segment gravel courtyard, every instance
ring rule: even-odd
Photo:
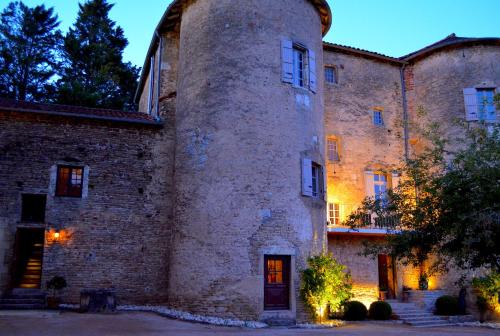
[[[149,336],[170,335],[188,335],[192,336],[205,335],[254,335],[258,336],[301,335],[329,335],[350,336],[359,335],[392,336],[433,335],[437,336],[494,335],[500,336],[500,331],[491,329],[454,327],[440,328],[415,328],[398,324],[376,324],[367,322],[351,324],[341,328],[322,330],[290,329],[247,329],[220,327],[184,322],[166,318],[150,313],[122,313],[109,315],[45,312],[23,311],[10,312],[0,312],[0,335],[17,336],[38,336],[55,335],[59,336],[100,335],[110,336],[119,335]]]

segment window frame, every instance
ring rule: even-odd
[[[309,70],[308,59],[308,49],[298,44],[294,43],[292,48],[293,60],[293,84],[295,87],[307,89],[309,87],[308,68]],[[303,59],[299,62],[297,55],[301,55]],[[300,72],[303,76],[298,76]],[[299,63],[301,66],[299,69]]]
[[[337,66],[333,65],[325,65],[324,68],[324,75],[325,83],[332,85],[338,84],[339,83],[338,76],[338,70]],[[332,74],[332,79],[334,80],[330,81],[328,80],[327,71],[327,70],[331,70]]]
[[[374,196],[375,200],[380,200],[384,205],[387,201],[387,194],[389,182],[389,179],[388,174],[379,171],[373,173],[373,188]],[[379,190],[382,186],[384,190],[381,193],[380,190],[377,194],[377,188],[378,186]],[[380,177],[383,177],[383,180],[380,179]]]
[[[372,112],[372,119],[373,125],[381,127],[385,125],[384,120],[383,114],[383,110],[381,109],[373,109]]]
[[[496,121],[496,108],[494,99],[496,91],[495,88],[476,88],[477,110],[477,115],[478,121],[491,122]],[[486,96],[489,93],[491,93],[491,97]],[[492,118],[489,118],[491,114]]]
[[[328,137],[327,140],[327,157],[329,162],[340,162],[340,151],[339,142],[337,138],[333,137]],[[332,147],[331,144],[335,144]]]
[[[59,197],[82,198],[83,196],[84,183],[85,173],[85,167],[83,166],[61,165],[57,165],[56,170],[56,180],[55,191],[54,196]],[[71,183],[72,179],[73,171],[78,169],[82,171],[81,172],[79,187],[79,194],[74,193],[74,194],[69,191],[70,189],[75,187]],[[60,171],[63,169],[70,169],[66,182],[67,186],[67,193],[60,193]]]
[[[331,202],[333,203],[328,203],[328,216],[329,224],[332,225],[340,225],[340,203],[336,202]]]

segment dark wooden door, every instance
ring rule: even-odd
[[[290,307],[289,302],[290,280],[290,256],[267,255],[264,258],[265,269],[264,274],[264,310],[288,310]]]
[[[382,254],[378,256],[378,263],[379,283],[379,287],[380,291],[387,291],[387,298],[395,298],[395,286],[394,267],[391,256],[386,255]]]

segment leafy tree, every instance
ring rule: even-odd
[[[54,13],[53,7],[46,9],[44,5],[37,6],[32,9],[20,1],[16,1],[9,4],[0,15],[0,95],[19,100],[29,100],[33,101],[47,100],[53,93],[53,84],[50,79],[55,75],[57,67],[57,50],[62,38],[61,32],[57,28],[59,24],[58,17]]]
[[[458,142],[454,153],[445,149],[450,147],[439,135],[438,126],[432,125],[424,134],[428,143],[421,152],[413,154],[402,166],[403,180],[398,188],[389,191],[385,201],[366,199],[359,210],[347,219],[347,224],[355,228],[362,226],[361,219],[368,214],[374,214],[382,220],[392,218],[393,228],[398,233],[386,236],[387,244],[382,247],[366,243],[365,254],[372,255],[380,253],[380,249],[407,264],[421,267],[431,254],[438,257],[431,270],[446,269],[450,260],[459,267],[465,269],[485,267],[500,271],[500,181],[500,139],[498,126],[489,129],[483,125],[466,129],[466,137]]]
[[[310,309],[314,318],[322,317],[324,310],[328,305],[331,311],[337,311],[341,306],[344,303],[352,297],[352,286],[350,274],[345,271],[345,266],[341,265],[332,257],[328,255],[312,256],[308,260],[309,268],[302,271],[302,276],[301,297]]]
[[[120,109],[132,109],[134,92],[136,88],[139,69],[130,63],[124,63],[122,59],[123,52],[128,43],[122,28],[109,18],[109,13],[113,6],[105,0],[91,0],[79,5],[79,12],[74,27],[70,29],[64,39],[63,52],[63,66],[61,78],[58,82],[58,103],[74,105]]]

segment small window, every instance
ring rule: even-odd
[[[340,223],[340,204],[338,203],[329,203],[328,213],[329,221],[330,225],[339,225]]]
[[[325,196],[323,167],[310,159],[304,158],[302,161],[303,168],[302,166],[302,193],[304,196],[315,197]]]
[[[45,220],[46,195],[24,194],[22,197],[22,207],[21,222],[30,222],[43,223]]]
[[[495,89],[477,89],[476,94],[477,98],[478,110],[478,114],[479,120],[486,121],[496,121],[496,112],[494,100]]]
[[[373,121],[374,125],[381,126],[385,125],[384,124],[383,118],[383,114],[381,110],[374,110],[373,113]]]
[[[325,79],[326,83],[333,84],[337,84],[338,82],[338,77],[337,68],[334,66],[326,66],[325,69]]]
[[[340,161],[339,150],[338,143],[337,139],[333,138],[329,138],[327,141],[327,150],[328,160],[331,162],[336,162]]]
[[[293,48],[293,63],[294,73],[293,77],[294,81],[294,85],[298,87],[306,87],[306,50],[295,46]]]
[[[57,166],[57,175],[56,196],[75,197],[82,197],[83,177],[83,167],[61,166]]]

